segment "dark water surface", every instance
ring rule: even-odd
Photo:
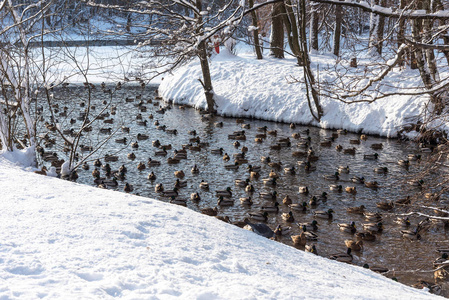
[[[215,117],[210,120],[203,120],[199,112],[190,108],[182,109],[175,105],[162,114],[155,111],[168,104],[154,100],[155,87],[125,87],[111,96],[96,86],[93,103],[96,107],[93,113],[99,113],[106,99],[109,105],[105,112],[111,112],[110,105],[117,105],[117,113],[106,118],[114,118],[113,124],[105,124],[102,119],[95,123],[92,132],[84,134],[82,144],[94,146],[108,136],[99,132],[99,128],[109,128],[113,131],[123,125],[130,127],[130,134],[118,130],[103,148],[91,157],[103,157],[107,154],[117,154],[120,160],[109,163],[114,171],[124,164],[128,170],[126,177],[115,189],[122,192],[126,181],[134,186],[133,193],[167,202],[171,199],[155,192],[155,184],[162,183],[166,191],[172,189],[176,180],[174,171],[184,171],[188,186],[180,189],[178,198],[187,199],[187,207],[198,212],[203,208],[218,206],[215,191],[231,187],[235,205],[227,207],[218,207],[218,215],[227,216],[233,221],[242,221],[251,212],[258,212],[262,206],[273,205],[272,201],[260,199],[259,192],[278,191],[279,213],[269,213],[267,224],[274,230],[278,224],[291,227],[291,232],[280,239],[282,243],[292,245],[290,235],[297,235],[302,231],[295,223],[314,221],[313,211],[333,209],[333,220],[317,219],[319,224],[317,232],[318,239],[315,243],[319,255],[323,256],[347,250],[343,240],[355,238],[352,234],[340,231],[337,223],[355,222],[358,231],[362,230],[362,223],[368,223],[361,214],[347,214],[346,207],[365,205],[367,211],[382,213],[383,232],[378,234],[373,242],[365,241],[362,252],[354,252],[354,264],[386,267],[390,270],[387,275],[407,284],[413,284],[420,278],[433,282],[433,272],[422,272],[418,270],[432,271],[432,261],[438,256],[437,248],[447,247],[448,233],[443,223],[435,223],[422,237],[420,241],[404,240],[400,231],[406,228],[395,223],[397,213],[407,212],[408,208],[403,206],[387,211],[377,208],[376,203],[380,201],[392,201],[421,193],[420,188],[406,184],[419,169],[422,162],[414,162],[407,168],[398,164],[398,160],[407,158],[409,153],[419,153],[417,146],[412,143],[370,136],[358,145],[349,143],[351,139],[360,140],[360,135],[350,133],[338,136],[329,148],[319,144],[337,132],[313,127],[297,126],[293,129],[287,124],[245,119],[244,124],[250,124],[250,129],[245,129],[232,118]],[[56,117],[64,128],[78,128],[81,120],[70,126],[69,119],[78,117],[81,110],[80,102],[85,101],[86,89],[81,87],[55,89],[54,98],[61,108],[67,105],[68,117]],[[301,137],[310,136],[312,148],[319,160],[311,163],[317,170],[308,172],[296,162],[307,159],[294,157],[291,152],[308,150],[297,146],[298,140],[291,137],[292,133],[300,133]],[[291,211],[287,205],[282,204],[282,199],[288,194],[295,203],[308,202],[313,195],[319,195],[324,192],[328,193],[326,201],[319,201],[316,207],[309,207],[306,213],[293,212],[295,222],[289,223],[283,220],[282,214]],[[250,196],[243,188],[235,185],[233,180],[250,178],[247,168],[249,163],[261,167],[259,180],[250,180],[255,189],[252,198],[255,203],[251,206],[242,206],[238,198]],[[167,157],[173,157],[173,149],[180,149],[196,136],[188,134],[194,129],[201,141],[210,145],[198,151],[187,151],[187,158],[174,165],[167,164]],[[261,156],[269,156],[273,162],[281,162],[281,169],[276,171],[279,176],[275,188],[264,185],[263,179],[267,178],[272,168],[261,161]],[[226,170],[224,166],[233,163],[233,154],[240,153],[243,146],[249,148],[246,154],[247,164],[242,164],[238,170]],[[79,178],[77,182],[95,186],[91,173],[94,168],[90,159],[90,170],[78,169]],[[256,128],[265,126],[277,132],[277,136],[268,135],[260,145],[254,141],[255,135],[261,133]],[[349,174],[342,174],[337,182],[325,180],[323,175],[335,173],[339,166],[349,166]],[[351,181],[351,176],[363,176],[368,181],[378,181],[379,189],[372,189]],[[163,146],[169,144],[173,147],[166,156],[156,156],[154,152],[160,150],[151,144],[158,139]],[[228,139],[228,135],[240,130],[245,130],[246,140],[241,140],[238,148],[233,145],[235,140]],[[270,149],[283,137],[291,139],[291,147],[283,147],[279,150]],[[149,135],[149,140],[138,141],[138,149],[133,149],[129,143],[137,141],[137,133]],[[220,148],[232,158],[228,163],[223,160],[222,155],[212,154],[210,150]],[[341,145],[344,149],[356,147],[355,155],[345,154],[336,150],[336,145]],[[177,134],[170,134],[154,125],[156,120],[168,129],[177,129]],[[210,184],[210,191],[200,190],[199,185],[202,179]],[[364,154],[379,153],[378,160],[364,160]],[[161,162],[160,166],[148,167],[147,162],[150,157]],[[411,225],[409,229],[414,229],[422,217],[410,217]],[[374,172],[375,167],[388,167],[388,174],[379,174]],[[329,185],[336,183],[344,188],[342,192],[331,191]],[[191,201],[189,195],[197,191],[202,199],[197,202]],[[298,186],[307,186],[310,192],[307,196],[298,192]],[[357,194],[348,194],[344,189],[348,186],[356,186]],[[296,175],[285,174],[284,167],[295,167]],[[140,113],[148,126],[138,125],[136,117]],[[383,150],[371,150],[371,144],[383,143]],[[60,157],[65,157],[59,148],[53,147],[44,150],[58,152]],[[125,136],[128,141],[127,146],[114,141]],[[157,177],[155,181],[148,180],[147,176],[152,170]],[[137,168],[139,162],[145,163],[147,167],[140,172]],[[191,167],[198,165],[199,174],[191,174]],[[140,112],[139,101],[147,108],[146,112]],[[132,152],[137,156],[135,160],[128,159],[127,155]],[[224,127],[215,127],[216,122],[222,122]],[[135,101],[125,102],[127,96]],[[136,95],[142,95],[141,100],[136,99]],[[90,152],[81,152],[85,157]],[[151,113],[155,119],[148,119]],[[100,168],[102,177],[105,172]],[[304,130],[310,131],[308,136]]]

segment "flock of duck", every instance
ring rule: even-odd
[[[127,182],[128,169],[135,168],[134,172],[143,173],[153,190],[148,196],[164,199],[174,204],[196,208],[202,213],[252,231],[262,236],[291,244],[308,252],[319,254],[320,225],[324,221],[346,236],[343,247],[347,250],[326,255],[331,259],[354,264],[354,252],[360,253],[367,247],[373,247],[385,229],[384,213],[391,217],[391,209],[411,203],[409,196],[394,200],[381,200],[376,203],[376,211],[369,210],[363,205],[345,207],[347,216],[354,216],[354,220],[363,220],[357,225],[355,221],[343,222],[334,221],[335,210],[329,203],[330,193],[355,197],[361,189],[376,190],[383,188],[377,181],[353,175],[349,165],[335,165],[335,171],[322,176],[329,189],[312,193],[313,188],[306,185],[289,186],[290,190],[296,189],[297,196],[290,193],[280,194],[278,187],[287,185],[288,178],[316,172],[320,158],[316,149],[330,149],[343,156],[353,157],[359,154],[358,145],[365,143],[373,152],[363,154],[363,161],[377,161],[384,146],[382,143],[369,143],[369,136],[363,135],[349,140],[349,148],[345,130],[334,131],[314,143],[309,129],[299,130],[295,124],[290,124],[290,136],[266,126],[258,127],[243,119],[235,119],[238,129],[227,133],[228,147],[215,148],[203,139],[194,129],[182,128],[173,128],[168,124],[163,124],[163,116],[172,106],[162,104],[160,96],[145,101],[141,95],[134,98],[127,97],[125,102],[133,103],[137,110],[135,124],[148,133],[155,129],[168,138],[182,143],[180,147],[155,139],[151,141],[152,152],[146,145],[146,161],[136,162],[140,143],[149,143],[151,135],[146,133],[131,134],[130,127],[122,126],[121,130],[124,136],[115,138],[113,142],[132,149],[126,156],[127,162],[120,161],[120,155],[106,154],[91,165],[87,162],[82,165],[82,170],[91,170],[94,184],[101,188],[121,188],[126,192],[134,192],[134,185]],[[241,178],[234,178],[232,184],[220,187],[200,176],[208,166],[191,163],[197,155],[205,152],[216,158],[214,168],[218,165],[223,169],[213,169],[217,176],[225,175],[231,178],[233,173]],[[417,242],[433,224],[429,219],[418,220],[417,225],[412,227],[409,217],[397,217],[391,226],[398,226],[402,238]],[[395,164],[405,168],[420,161],[421,154],[410,153],[406,158],[398,160]],[[231,221],[231,216],[226,214],[229,208],[235,208],[238,201],[245,213],[239,221]],[[174,170],[171,180],[161,181],[162,175],[158,171],[164,164],[179,169]],[[223,122],[215,122],[213,116],[202,113],[202,121],[212,124],[215,130],[227,130]],[[377,272],[387,274],[391,273],[388,268],[359,262],[356,263]],[[371,168],[371,172],[380,176],[388,175],[389,167],[382,165]],[[118,106],[111,106],[111,112],[104,116],[103,124],[111,124]],[[406,184],[418,189],[423,185],[424,181],[410,180]],[[256,153],[258,145],[266,144],[269,153]],[[101,127],[98,131],[102,134],[111,134],[114,130],[109,127]],[[82,146],[81,151],[92,151],[88,146]],[[184,193],[187,189],[193,191],[189,196]],[[185,140],[179,141],[180,136],[189,136]],[[211,205],[211,197],[215,199],[216,205]],[[151,103],[154,109],[146,107]],[[283,159],[288,154],[290,159]],[[294,158],[295,164],[289,163]],[[147,117],[142,115],[148,111]],[[119,167],[114,169],[111,164]]]

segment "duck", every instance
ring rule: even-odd
[[[234,204],[234,200],[227,198],[222,197],[224,196],[220,196],[217,202],[217,205],[220,206],[233,206]]]
[[[194,174],[199,174],[200,170],[199,172],[199,169],[195,163],[191,170],[191,173]]]
[[[318,255],[317,251],[316,246],[315,244],[311,245],[307,245],[306,243],[305,248],[305,252],[308,252],[313,254]]]
[[[277,136],[277,130],[267,130],[267,134],[274,136]]]
[[[247,167],[247,170],[250,172],[260,172],[261,170],[261,166],[257,166],[249,164]]]
[[[358,139],[350,139],[349,142],[351,144],[359,145],[360,144],[360,140]]]
[[[342,185],[332,184],[333,185],[329,185],[330,190],[333,191],[338,192],[342,192]]]
[[[186,207],[187,205],[187,199],[175,199],[177,198],[173,196],[169,202],[169,203],[178,205]]]
[[[201,213],[209,216],[217,216],[218,212],[218,211],[217,207],[211,208],[207,207],[209,208],[204,208],[200,210]]]
[[[255,143],[262,143],[264,141],[263,138],[256,137],[255,140],[254,138]]]
[[[376,232],[381,232],[383,230],[383,226],[382,222],[379,222],[375,223],[366,223],[362,224],[362,228],[367,231]]]
[[[305,246],[307,242],[307,240],[304,232],[302,232],[298,235],[292,235],[291,237],[292,243],[293,241],[294,246]]]
[[[343,153],[346,154],[355,155],[356,151],[356,150],[354,147],[352,148],[343,149]]]
[[[154,160],[150,158],[148,158],[148,163],[147,161],[148,167],[160,166],[161,164],[161,162],[159,161]]]
[[[433,265],[434,268],[437,268],[441,266],[447,267],[449,263],[449,259],[448,261],[449,256],[448,253],[444,252],[440,255],[442,256],[434,260]]]
[[[263,206],[261,207],[261,211],[268,212],[278,212],[279,210],[279,204],[276,200],[272,206]]]
[[[180,178],[181,179],[185,177],[185,172],[184,174],[183,170],[179,170],[181,171],[175,171],[174,174],[176,178]]]
[[[260,192],[259,195],[260,198],[266,200],[276,201],[277,196],[277,192],[275,191],[271,192]]]
[[[344,173],[342,174],[348,174],[350,172],[349,167],[350,166],[339,166],[338,169],[338,173],[340,174]]]
[[[252,231],[257,234],[267,238],[272,238],[275,234],[273,230],[268,226],[266,224],[260,223],[254,223],[250,222],[250,220],[246,218],[244,221],[247,224],[244,228],[243,226],[244,229]]]
[[[102,165],[102,161],[101,163],[100,159],[97,159],[95,160],[93,165],[95,166],[93,167],[100,167]]]
[[[233,163],[235,164],[226,165],[223,167],[227,170],[237,170],[239,167],[239,163],[237,162]]]
[[[342,151],[343,150],[343,146],[339,144],[340,145],[336,145],[335,149],[338,151]]]
[[[124,190],[124,191],[128,193],[128,192],[132,192],[133,190],[133,186],[128,183],[125,183]]]
[[[288,196],[290,195],[286,195],[283,199],[283,204],[286,205],[291,205],[292,203],[292,199]]]
[[[214,127],[220,128],[223,127],[223,122],[215,122],[214,125]]]
[[[146,140],[150,137],[148,135],[139,133],[137,135],[137,140]]]
[[[323,192],[319,195],[315,195],[314,197],[319,201],[327,201],[327,193],[325,192]]]
[[[355,233],[356,238],[359,240],[369,241],[373,241],[376,240],[376,237],[374,233],[369,231],[362,231],[364,232],[359,232]]]
[[[370,145],[371,149],[375,150],[379,150],[383,149],[383,144],[381,143],[375,143]]]
[[[348,193],[352,194],[356,194],[357,192],[356,187],[354,186],[347,186],[346,188],[345,186],[345,191]]]
[[[354,251],[361,251],[363,247],[363,241],[361,240],[356,241],[349,239],[348,239],[344,241],[347,248],[349,248]]]
[[[337,253],[332,254],[328,257],[332,260],[336,260],[336,261],[349,263],[352,262],[353,258],[352,254],[351,253],[351,248],[347,248],[347,252]]]
[[[165,146],[162,150],[156,151],[155,150],[155,154],[154,152],[155,156],[166,156],[167,154],[167,150],[166,152]]]
[[[248,178],[244,180],[240,179],[236,179],[235,181],[235,185],[240,186],[238,187],[243,187],[243,188],[247,186],[249,184],[250,180],[249,178]]]
[[[334,174],[325,175],[323,176],[325,180],[334,181],[338,181],[339,179],[339,174],[338,172],[334,172],[336,173]]]
[[[245,188],[245,192],[250,193],[256,192],[255,191],[255,189],[253,185],[251,183],[249,186],[248,184]]]
[[[355,222],[353,221],[350,223],[341,223],[337,224],[340,230],[341,231],[349,233],[355,233],[357,229],[356,230]]]
[[[136,142],[132,142],[131,145],[132,148],[134,149],[138,149],[139,147],[137,140]]]
[[[164,190],[163,184],[161,183],[160,183],[156,185],[155,188],[155,192],[158,193],[162,193]]]
[[[305,225],[304,224],[301,228],[303,233],[304,233],[306,240],[309,240],[314,241],[318,240],[318,235],[315,233],[311,232],[307,230],[309,228]]]
[[[259,221],[267,221],[268,217],[268,212],[264,211],[266,212],[253,212],[249,213],[249,217],[254,220]]]
[[[402,159],[398,160],[398,165],[402,166],[407,167],[410,165],[410,161],[408,160],[407,160]]]
[[[308,207],[307,201],[306,203],[305,201],[301,204],[292,204],[288,205],[291,210],[302,212],[306,212]]]
[[[258,126],[257,131],[261,132],[265,132],[269,129],[268,128],[267,126],[262,126],[264,127],[259,127]]]
[[[229,187],[228,187],[224,190],[217,190],[216,192],[216,196],[220,197],[218,196],[228,197],[228,198],[232,197],[232,189]]]
[[[402,226],[407,227],[411,225],[410,221],[408,217],[402,218],[404,217],[397,217],[395,221],[394,222]]]
[[[299,223],[295,224],[298,225],[302,230],[303,228],[310,229],[310,227],[313,231],[317,231],[318,229],[318,225],[319,225],[317,221],[315,220],[311,221],[313,222],[307,223]]]
[[[292,211],[287,212],[289,213],[284,213],[281,215],[283,220],[290,223],[294,222],[295,219],[294,218]]]
[[[374,189],[376,189],[380,186],[378,186],[378,182],[376,181],[367,181],[364,183],[366,187]]]
[[[284,171],[285,174],[294,175],[296,174],[295,168],[293,167],[286,167],[285,166]]]
[[[304,170],[308,172],[312,172],[316,170],[316,166],[310,165],[312,164],[308,161],[306,161],[304,168]]]
[[[152,181],[156,180],[156,176],[152,171],[150,174],[149,172],[147,179]]]
[[[382,221],[382,215],[380,213],[376,212],[364,212],[363,214],[365,218],[365,220],[374,222],[378,222]]]
[[[301,138],[301,134],[297,132],[296,133],[292,133],[291,136],[292,138],[297,139]]]
[[[178,196],[178,189],[175,187],[173,190],[165,191],[162,192],[162,196],[165,197],[174,197]]]
[[[408,154],[408,160],[411,161],[416,161],[421,159],[421,155],[417,154]]]
[[[351,181],[354,183],[363,184],[365,182],[365,178],[364,177],[354,176],[351,179]]]
[[[251,198],[252,197],[243,197],[239,198],[239,199],[242,205],[244,205],[249,206],[253,204],[253,202]]]
[[[281,169],[282,163],[280,162],[269,162],[268,165],[269,166],[274,169],[279,170]]]
[[[421,179],[422,180],[411,180],[407,182],[409,185],[417,187],[422,187],[424,183],[425,182]]]
[[[300,194],[308,194],[309,192],[308,187],[306,186],[299,186],[298,189]]]
[[[213,154],[223,155],[223,148],[218,148],[220,149],[212,149],[211,152]]]
[[[385,210],[390,210],[394,208],[394,202],[392,201],[380,201],[382,202],[377,202],[376,205],[378,208]]]
[[[395,201],[395,204],[398,205],[406,205],[411,203],[411,197],[409,196],[405,196],[407,197],[401,198]]]
[[[273,170],[271,170],[269,174],[269,177],[272,178],[279,178],[279,175]]]
[[[261,156],[261,162],[263,163],[267,163],[271,162],[271,158],[269,156],[265,157],[266,156]]]
[[[332,219],[333,217],[332,213],[335,212],[331,209],[326,210],[328,211],[315,211],[314,213],[314,217],[317,218],[328,219]]]
[[[264,185],[269,186],[275,186],[277,185],[276,178],[268,178],[266,179],[262,179],[262,180],[264,184]]]
[[[284,226],[278,225],[275,230],[274,232],[276,236],[285,236],[289,234],[291,230],[291,227],[287,226]]]
[[[167,159],[167,164],[176,164],[180,163],[180,159],[170,157],[168,158]]]
[[[182,188],[187,186],[187,181],[180,181],[179,177],[178,179],[176,179],[174,187],[178,189]]]
[[[363,205],[359,205],[361,206],[353,207],[349,207],[345,210],[349,213],[356,214],[363,214],[365,211],[365,206]]]
[[[421,239],[421,235],[419,233],[418,228],[414,229],[416,230],[402,230],[400,231],[402,235],[403,238],[411,240],[419,240]]]
[[[384,174],[388,173],[388,168],[386,167],[378,167],[374,169],[374,172],[380,174]]]
[[[118,185],[118,183],[117,178],[113,177],[112,179],[107,180],[103,180],[103,184],[104,184],[108,187],[117,187]]]
[[[138,166],[137,164],[137,169],[140,171],[144,170],[146,167],[145,163],[141,162],[139,162]]]
[[[256,171],[251,171],[250,174],[250,178],[253,179],[258,179],[260,177],[260,173]]]
[[[125,137],[121,138],[119,138],[114,141],[117,143],[126,144],[127,142],[127,138]]]
[[[203,180],[202,179],[199,185],[199,188],[203,190],[209,190],[209,183],[208,183]]]

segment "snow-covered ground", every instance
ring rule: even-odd
[[[329,260],[262,237],[250,232],[182,207],[142,197],[90,187],[32,173],[27,168],[19,167],[9,160],[22,164],[26,163],[26,156],[17,154],[0,157],[1,222],[0,267],[0,299],[93,299],[117,297],[128,299],[350,299],[429,299],[435,297],[427,292],[406,286],[366,269]]]
[[[370,104],[365,102],[348,105],[342,102],[324,97],[320,99],[325,114],[319,124],[314,120],[309,110],[304,84],[299,82],[304,78],[302,68],[298,67],[294,58],[279,59],[271,58],[267,55],[261,60],[256,60],[253,52],[247,47],[242,47],[235,56],[224,47],[221,47],[220,54],[213,56],[210,61],[211,75],[219,114],[230,116],[243,116],[289,123],[310,124],[324,128],[334,128],[379,135],[390,137],[394,137],[404,124],[408,123],[419,115],[428,101],[424,96],[402,96],[398,95],[378,100]],[[198,79],[202,77],[199,60],[195,60],[163,79],[159,88],[160,94],[166,99],[204,109],[206,105],[203,89]],[[384,80],[383,92],[390,92],[394,90],[389,86],[394,85],[403,89],[416,87],[420,85],[419,73],[415,70],[402,70],[395,68]],[[334,66],[336,57],[328,54],[311,54],[312,67],[314,71],[320,68],[319,80],[328,82],[337,81],[332,69],[326,71],[324,66]],[[365,68],[362,61],[357,69],[346,71],[363,73]],[[345,77],[341,80],[347,84],[352,80]],[[367,83],[366,79],[360,83]],[[374,88],[372,94],[376,93]]]

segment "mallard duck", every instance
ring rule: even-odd
[[[269,177],[272,178],[279,178],[279,175],[273,170],[271,170],[269,174]]]
[[[118,186],[118,182],[116,178],[114,176],[112,179],[108,180],[103,180],[103,184],[104,184],[108,187],[116,187]]]
[[[342,151],[343,150],[343,146],[339,144],[340,145],[338,145],[334,148],[338,151]]]
[[[225,165],[224,167],[225,169],[230,170],[237,170],[239,167],[239,163],[237,162],[233,163],[235,164]]]
[[[168,158],[167,159],[167,164],[176,164],[180,163],[180,159],[170,157]]]
[[[284,173],[286,174],[295,175],[296,173],[295,168],[293,167],[285,167],[284,169]]]
[[[395,204],[398,205],[403,205],[410,204],[411,202],[411,197],[409,196],[404,197],[406,198],[402,198],[395,201]]]
[[[248,171],[251,172],[260,172],[261,170],[261,166],[256,166],[249,164],[247,167]]]
[[[92,172],[92,176],[95,178],[99,178],[100,176],[100,172],[96,167]]]
[[[346,188],[345,186],[345,190],[347,193],[356,194],[357,192],[356,187],[354,186],[347,186]]]
[[[99,167],[103,164],[102,163],[99,159],[96,159],[93,165],[95,166],[93,167]]]
[[[288,223],[294,222],[294,217],[292,211],[287,212],[289,213],[283,213],[282,215],[282,219],[287,222],[290,222]]]
[[[124,190],[126,192],[132,192],[133,190],[133,186],[128,183],[125,183]]]
[[[222,197],[224,196],[220,196],[217,202],[217,205],[220,206],[233,206],[234,204],[234,200],[227,198]]]
[[[223,155],[223,148],[218,148],[220,149],[212,149],[211,152],[213,154]]]
[[[323,175],[324,179],[327,180],[331,181],[335,181],[339,180],[339,173],[337,172],[334,173],[336,174],[327,175]]]
[[[406,167],[408,167],[410,164],[409,160],[408,160],[400,159],[402,160],[398,160],[398,165]]]
[[[365,180],[365,178],[363,177],[353,176],[351,179],[352,182],[354,183],[363,184]]]
[[[317,231],[318,229],[318,225],[319,225],[317,221],[315,220],[311,221],[313,222],[307,223],[297,223],[298,226],[302,229],[306,228],[307,229],[312,229],[313,231]]]
[[[215,122],[214,125],[215,127],[219,128],[223,127],[223,122]]]
[[[162,150],[156,151],[155,152],[155,156],[166,156],[167,154],[167,150],[166,152],[165,146]]]
[[[354,220],[353,222],[349,223],[341,223],[337,224],[340,230],[341,231],[349,233],[355,233],[357,229],[356,228]]]
[[[260,198],[266,200],[276,201],[277,196],[277,192],[275,191],[271,192],[260,192],[259,195]]]
[[[176,199],[175,197],[171,197],[171,200],[169,202],[172,204],[174,204],[186,207],[187,205],[187,200],[185,199]]]
[[[217,219],[226,223],[231,223],[231,221],[229,217],[230,216],[215,216],[216,219],[217,217]]]
[[[294,245],[297,246],[305,246],[307,241],[306,236],[304,232],[302,232],[298,235],[295,235],[291,236],[291,239]]]
[[[174,186],[174,187],[178,189],[182,188],[187,187],[187,181],[180,181],[179,177],[178,179],[176,179]]]
[[[275,145],[271,145],[270,148],[272,150],[281,150],[282,148],[280,144],[279,143]]]
[[[269,156],[265,157],[266,156],[261,156],[261,162],[263,163],[267,163],[271,162],[271,158]]]
[[[236,141],[233,143],[234,148],[235,147],[236,148],[240,147],[240,142]]]
[[[254,220],[261,221],[267,221],[268,217],[268,212],[264,211],[266,212],[255,212],[249,213],[250,218]]]
[[[320,144],[321,147],[331,147],[332,143],[332,142],[331,140],[327,140],[325,141],[321,141]]]
[[[306,161],[304,168],[304,170],[308,172],[312,172],[316,170],[316,166],[310,165],[312,164],[308,161]]]
[[[168,191],[164,191],[162,192],[162,196],[167,197],[174,197],[178,196],[178,189],[176,187],[172,190]]]
[[[390,210],[394,208],[394,202],[390,201],[380,201],[382,202],[377,202],[376,205],[378,208],[385,210]]]
[[[380,174],[384,174],[388,173],[388,168],[386,167],[378,167],[374,169],[374,172]]]
[[[275,186],[277,185],[276,178],[268,178],[266,179],[262,179],[262,180],[264,184],[264,185],[269,186]]]
[[[137,140],[136,142],[132,142],[131,145],[132,148],[134,149],[138,149],[139,147]]]
[[[437,267],[443,266],[447,267],[449,265],[449,261],[448,259],[449,257],[448,253],[444,252],[440,255],[442,256],[434,260],[433,265],[434,268],[439,268]]]
[[[265,224],[261,223],[256,224],[251,222],[247,219],[245,219],[245,223],[248,224],[244,227],[242,228],[252,231],[257,234],[263,236],[267,238],[270,238],[274,236],[275,234],[271,228]]]
[[[256,137],[254,140],[256,143],[262,143],[263,141],[263,139],[261,138]]]
[[[413,230],[401,230],[402,237],[411,240],[419,240],[421,239],[421,235],[419,233],[417,229]]]
[[[307,202],[304,201],[302,204],[296,204],[296,203],[288,205],[291,210],[302,212],[306,212],[307,210],[308,205]]]
[[[279,170],[281,169],[282,163],[280,162],[269,162],[268,165],[269,166],[274,169]]]
[[[417,154],[408,154],[408,160],[411,161],[416,161],[421,159],[421,155]]]
[[[363,134],[360,136],[360,140],[365,141],[368,139],[367,135]]]
[[[310,240],[314,241],[318,240],[318,235],[312,232],[308,231],[308,227],[305,225],[304,225],[300,228],[302,228],[302,232],[304,233],[306,240]]]
[[[306,186],[299,186],[299,193],[304,194],[308,194],[309,192],[308,187]]]
[[[202,214],[208,215],[211,216],[216,216],[218,214],[218,210],[217,207],[211,208],[207,207],[209,208],[204,208],[200,210]]]
[[[267,130],[267,134],[274,136],[277,136],[277,130]]]
[[[402,226],[408,227],[411,224],[409,219],[408,217],[402,218],[404,217],[397,217],[395,221],[394,222]]]
[[[365,218],[365,220],[375,222],[380,222],[382,219],[382,215],[380,213],[376,212],[364,212],[363,214]]]
[[[341,262],[345,262],[347,263],[352,262],[353,258],[352,254],[351,253],[351,248],[347,248],[347,251],[342,253],[335,253],[330,255],[329,258],[332,260],[340,261]]]
[[[150,137],[148,135],[139,133],[137,135],[137,140],[146,140]]]
[[[159,161],[154,160],[150,158],[148,158],[148,162],[147,163],[148,167],[160,166],[161,164],[161,162]]]
[[[245,187],[249,184],[250,180],[249,178],[248,178],[244,180],[238,179],[235,180],[235,185],[239,186],[240,187]]]
[[[256,179],[256,180],[260,177],[260,173],[255,171],[251,171],[250,174],[250,178],[252,179]]]
[[[355,233],[356,238],[359,240],[369,241],[373,241],[377,239],[376,238],[375,234],[369,231],[362,231],[364,232],[359,232]]]
[[[292,132],[291,137],[295,139],[299,139],[301,137],[300,133],[295,132],[297,133],[293,133]]]
[[[330,190],[333,191],[338,192],[342,192],[342,185],[332,184],[333,185],[329,185]]]
[[[272,206],[263,206],[261,207],[261,211],[268,212],[278,212],[279,210],[279,204],[276,200]]]
[[[363,214],[365,210],[365,206],[363,205],[356,207],[349,207],[346,209],[348,213],[359,214]]]
[[[407,182],[409,185],[417,187],[422,187],[424,183],[425,182],[421,179],[422,180],[411,180]]]
[[[331,209],[328,209],[328,211],[315,211],[314,213],[314,217],[318,218],[327,219],[332,219],[333,217],[332,213],[335,212]]]
[[[232,189],[229,187],[228,187],[224,190],[217,190],[216,192],[216,196],[220,197],[221,196],[229,198],[232,197]]]
[[[174,174],[176,178],[180,178],[181,179],[185,177],[185,173],[181,170],[179,171],[175,171]]]
[[[137,169],[140,171],[144,170],[146,167],[145,163],[141,162],[139,162],[138,166],[137,164]]]
[[[207,190],[209,190],[209,184],[203,180],[202,179],[199,185],[200,189]]]
[[[155,147],[159,147],[161,145],[159,140],[154,140],[156,141],[152,141],[152,145]]]
[[[366,187],[376,189],[379,187],[378,184],[378,182],[376,181],[366,181],[365,184]]]
[[[117,143],[126,144],[127,142],[127,138],[125,137],[123,138],[119,138],[114,141]]]
[[[245,192],[249,193],[253,193],[255,190],[254,186],[251,184],[252,185],[247,185],[245,188]]]
[[[351,171],[349,171],[349,166],[339,166],[338,169],[338,173],[340,173],[340,174],[342,173],[347,174]]]
[[[291,227],[287,226],[284,226],[278,225],[275,230],[275,235],[280,236],[285,236],[289,234],[291,230]]]
[[[360,140],[358,139],[350,139],[349,142],[351,144],[356,144],[356,145],[360,144]]]
[[[349,248],[354,251],[361,251],[363,247],[363,241],[361,240],[356,241],[348,239],[344,241],[347,248]]]
[[[152,172],[150,173],[149,174],[147,178],[149,178],[147,179],[152,181],[156,180],[156,175]]]
[[[314,253],[312,254],[318,255],[316,247],[316,245],[312,244],[314,245],[305,245],[305,252]]]
[[[283,199],[283,204],[286,205],[290,205],[292,204],[292,200],[287,194]]]
[[[242,197],[239,199],[242,205],[246,205],[249,206],[253,204],[253,202],[251,198],[252,197]]]
[[[228,161],[230,160],[230,157],[226,152],[223,157],[223,160],[227,162]]]
[[[259,127],[258,126],[257,131],[262,132],[266,132],[268,128],[266,127],[268,126],[262,126],[264,127]]]
[[[383,144],[381,143],[374,143],[376,144],[371,144],[371,149],[375,150],[379,150],[383,149]]]
[[[362,228],[367,231],[376,232],[381,232],[383,230],[383,226],[382,222],[377,222],[379,223],[366,223],[362,224]]]
[[[317,201],[327,201],[327,193],[325,192],[323,192],[319,195],[312,196],[315,197]]]
[[[364,264],[363,267],[364,268],[369,269],[374,272],[379,273],[385,273],[389,271],[389,269],[384,267],[378,266],[369,266],[368,264]]]
[[[354,147],[352,148],[343,149],[343,153],[346,154],[355,155],[356,151],[356,150]]]
[[[199,169],[195,163],[191,170],[191,173],[194,174],[199,174],[200,170],[199,172]]]

